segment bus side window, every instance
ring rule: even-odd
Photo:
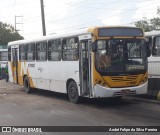
[[[26,45],[26,60],[29,61],[34,61],[35,59],[35,43],[30,43]]]
[[[65,51],[67,50],[67,46],[66,39],[63,39],[62,42],[62,47],[63,45],[62,52],[62,56],[63,60],[67,60],[67,55]]]
[[[78,59],[78,39],[76,36],[75,38],[71,38],[63,39],[62,43],[63,47],[63,52],[62,50],[63,54],[63,60],[68,61],[77,61]]]
[[[62,47],[61,43],[61,39],[58,39],[54,40],[48,41],[48,60],[51,61],[60,61],[61,59],[61,49]]]
[[[152,54],[154,56],[160,56],[160,37],[154,37],[153,41]]]
[[[19,46],[19,60],[21,61],[25,61],[26,59],[26,45],[23,44]]]
[[[46,61],[47,59],[47,42],[43,41],[44,42],[40,42],[36,43],[36,60],[41,61]]]

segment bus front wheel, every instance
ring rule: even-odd
[[[27,94],[31,93],[31,89],[28,77],[26,76],[24,79],[24,88],[25,92],[29,93]]]
[[[71,81],[68,86],[68,95],[70,102],[74,103],[78,103],[79,98],[77,85],[76,84],[74,81]]]

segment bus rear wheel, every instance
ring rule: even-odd
[[[76,83],[73,81],[71,81],[68,86],[68,92],[67,90],[68,94],[68,95],[70,102],[74,103],[78,103],[79,99],[78,90]]]
[[[32,89],[31,89],[28,77],[26,76],[24,79],[24,88],[25,92],[29,93],[27,94],[31,93]]]

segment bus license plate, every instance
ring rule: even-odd
[[[124,95],[129,94],[130,90],[126,89],[128,90],[123,90],[121,91],[122,95]]]

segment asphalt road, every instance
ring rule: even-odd
[[[0,80],[0,126],[160,126],[160,104],[156,104],[136,101],[135,100],[123,99],[120,101],[105,100],[89,99],[85,99],[79,104],[74,104],[69,102],[67,96],[63,94],[56,93],[38,90],[37,90],[31,94],[26,94],[23,89],[23,87],[11,83],[7,83],[3,80]],[[61,135],[65,134],[66,135],[73,135],[77,134],[82,135],[95,135],[99,134],[106,135],[110,134],[115,135],[115,134],[120,135],[130,134],[128,133],[114,133],[116,132],[108,133],[69,133],[58,132],[54,133],[38,133],[40,134],[48,135],[52,134]],[[131,134],[138,134],[157,135],[160,133],[151,133],[137,132]],[[29,135],[32,133],[27,133],[25,134]]]

